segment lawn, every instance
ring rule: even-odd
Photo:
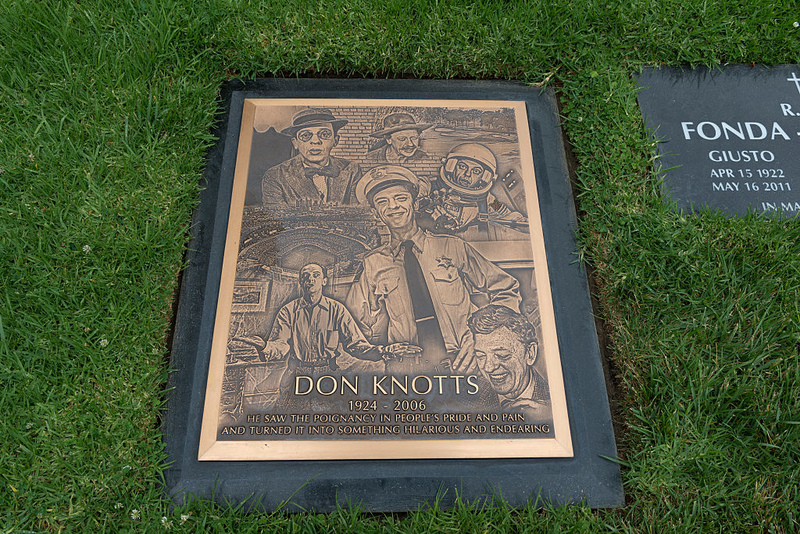
[[[235,1],[3,1],[0,5],[0,436],[0,528],[7,532],[130,531],[255,532],[268,531],[481,532],[537,530],[604,531],[798,531],[800,523],[800,223],[754,216],[727,219],[714,212],[682,217],[660,198],[653,149],[637,106],[634,73],[647,64],[800,63],[800,11],[794,2],[676,0],[432,1]],[[217,92],[225,79],[263,76],[408,77],[506,79],[553,86],[562,104],[562,125],[577,162],[574,184],[580,229],[578,256],[593,274],[599,314],[606,326],[627,507],[621,510],[593,511],[578,507],[547,510],[474,509],[466,504],[394,516],[368,515],[352,509],[329,515],[246,514],[243,510],[196,503],[172,510],[162,498],[160,482],[165,462],[158,415],[165,399],[172,307],[218,105]]]

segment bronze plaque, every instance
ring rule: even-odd
[[[255,98],[244,101],[198,456],[201,461],[265,460],[573,457],[573,452],[525,105],[522,101],[318,99]]]

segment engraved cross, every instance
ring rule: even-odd
[[[794,82],[799,93],[800,93],[800,78],[798,78],[796,74],[793,71],[792,76],[793,77],[787,78],[787,81]]]

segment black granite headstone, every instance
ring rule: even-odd
[[[198,497],[275,509],[329,511],[352,502],[374,511],[410,511],[438,499],[446,507],[458,495],[469,502],[499,496],[512,505],[582,503],[595,507],[622,506],[623,493],[586,275],[575,261],[575,214],[553,92],[507,82],[450,82],[407,80],[274,80],[228,83],[223,90],[219,141],[211,152],[181,290],[172,353],[170,387],[163,429],[171,466],[166,472],[167,494],[178,502]],[[402,332],[409,319],[422,324],[410,274],[394,267],[410,250],[417,254],[432,303],[447,352],[431,362],[423,335]],[[515,327],[489,328],[452,341],[462,319],[477,309],[515,318]],[[409,223],[404,209],[410,209],[427,237],[401,250],[390,245]],[[342,317],[352,314],[369,341],[353,340]],[[468,370],[460,358],[471,351],[474,338],[476,361]],[[321,301],[312,277],[324,280],[326,300]],[[411,306],[391,292],[413,292]],[[328,166],[314,164],[327,152],[333,156]],[[414,191],[415,203],[403,198],[402,191]],[[390,154],[389,141],[406,145]],[[468,300],[457,300],[460,290],[469,289]],[[328,317],[327,327],[313,317]]]
[[[720,209],[731,215],[742,215],[748,211],[792,217],[800,213],[800,159],[797,154],[800,141],[800,66],[761,66],[734,65],[713,69],[704,68],[684,69],[674,67],[646,68],[638,78],[640,87],[639,101],[647,126],[658,140],[658,164],[665,173],[664,191],[677,202],[679,209],[689,212],[702,208]]]

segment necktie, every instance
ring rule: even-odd
[[[328,188],[327,181],[327,177],[323,175],[317,174],[313,174],[312,180],[319,194],[321,202],[327,202],[327,194]]]
[[[325,167],[305,167],[304,172],[307,179],[311,180],[317,191],[320,201],[324,203],[329,202],[328,187],[328,179],[338,176],[341,170],[341,166],[335,164],[335,162],[331,162]]]
[[[439,366],[441,360],[446,357],[446,350],[440,326],[436,316],[430,293],[418,260],[413,250],[414,242],[408,239],[401,244],[404,251],[403,259],[405,272],[415,318],[419,345],[423,350],[423,358],[435,366]]]

